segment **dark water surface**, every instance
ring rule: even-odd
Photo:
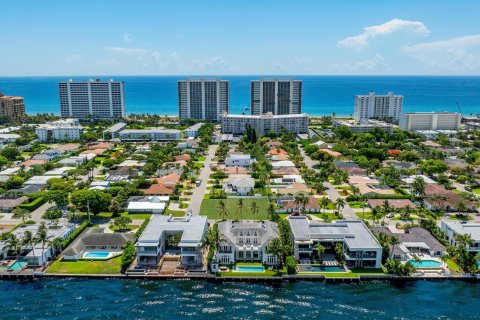
[[[268,285],[241,283],[215,284],[197,281],[170,281],[130,280],[44,279],[31,282],[0,282],[1,319],[402,319],[480,319],[480,285],[450,281],[438,282],[418,281],[400,285],[394,285],[383,282],[371,282],[359,284],[325,284],[321,282],[310,282],[286,283],[279,287]]]

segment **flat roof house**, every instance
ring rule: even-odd
[[[256,160],[250,156],[252,155],[247,154],[237,153],[230,153],[226,158],[225,162],[225,166],[228,167],[239,167],[250,168],[251,164]]]
[[[163,213],[169,200],[169,196],[147,196],[145,197],[131,197],[128,204],[127,211],[130,212],[150,212],[155,214],[159,214]]]
[[[221,239],[218,246],[216,254],[216,260],[221,264],[232,264],[238,261],[259,261],[270,266],[278,263],[276,257],[266,253],[267,247],[272,240],[279,237],[279,233],[277,223],[269,221],[235,221],[229,220],[218,223],[218,231]]]
[[[446,234],[448,243],[451,245],[457,245],[457,242],[455,240],[456,235],[469,234],[474,241],[473,245],[468,246],[468,251],[474,253],[480,253],[480,223],[467,223],[463,224],[459,221],[441,221],[441,228]]]
[[[375,237],[362,221],[358,220],[352,221],[335,221],[331,223],[318,222],[309,220],[304,216],[290,216],[288,219],[291,229],[295,258],[300,261],[304,259],[310,260],[314,253],[314,248],[316,244],[322,244],[326,249],[326,253],[334,253],[335,243],[342,243],[347,266],[359,268],[381,268],[382,248]]]
[[[185,266],[201,266],[203,254],[201,244],[208,229],[207,216],[194,216],[188,215],[185,217],[174,217],[171,215],[166,216],[160,215],[154,215],[139,238],[136,245],[137,251],[137,261],[138,265],[146,267],[158,265],[163,255],[179,255],[181,264]]]

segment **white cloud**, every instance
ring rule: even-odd
[[[130,56],[137,56],[146,54],[148,50],[147,49],[139,48],[119,47],[109,47],[108,49],[113,52]]]
[[[477,34],[438,41],[428,42],[403,47],[403,52],[431,67],[437,69],[437,72],[448,72],[475,73],[480,71],[480,34]]]
[[[376,73],[380,71],[387,71],[390,69],[384,59],[381,55],[377,53],[373,58],[355,62],[351,64],[346,64],[336,65],[332,66],[337,70],[342,72],[353,73],[355,74],[360,73],[360,74],[365,73]]]
[[[230,69],[226,61],[223,57],[216,56],[205,60],[197,59],[193,61],[193,69],[197,71],[201,71],[216,72],[220,71],[224,72],[228,72],[231,70]]]
[[[368,40],[375,38],[379,36],[390,34],[399,31],[409,31],[421,36],[428,36],[430,32],[423,22],[417,21],[413,21],[398,19],[393,19],[382,24],[373,26],[365,27],[361,34],[349,37],[346,38],[337,42],[337,46],[347,47],[362,48],[368,46]]]
[[[131,35],[129,33],[125,33],[123,36],[123,40],[126,42],[131,42],[132,40]]]

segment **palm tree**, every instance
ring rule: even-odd
[[[42,247],[42,253],[41,255],[43,261],[45,246],[51,242],[50,240],[51,236],[48,236],[47,229],[44,222],[39,227],[39,228],[35,237],[37,243],[41,243]]]
[[[346,206],[346,201],[342,198],[341,197],[339,198],[335,201],[335,204],[337,208],[337,213],[339,214],[342,209]]]
[[[244,219],[243,218],[243,210],[245,209],[245,205],[243,199],[244,198],[239,198],[237,205],[238,205],[236,214],[240,213],[240,220]]]
[[[252,202],[251,205],[250,209],[255,221],[255,217],[258,217],[259,211],[260,210],[259,207],[258,207],[256,202]]]
[[[372,209],[371,214],[372,221],[374,226],[375,226],[376,222],[378,222],[382,216],[382,214],[378,208],[376,207]]]
[[[229,213],[225,203],[223,200],[220,200],[217,205],[217,211],[219,216],[224,220],[228,217]]]
[[[306,211],[306,207],[307,205],[310,201],[310,196],[305,194],[302,194],[302,200],[301,202],[304,214]]]
[[[54,248],[55,252],[61,252],[61,251],[63,247],[63,239],[56,237],[52,242],[52,247]]]
[[[323,209],[324,209],[324,213],[326,213],[326,209],[327,209],[329,204],[331,203],[330,199],[329,199],[326,197],[322,197],[320,201],[320,204]]]
[[[360,189],[356,186],[353,185],[349,188],[351,188],[352,195],[355,197],[359,195],[360,193]]]
[[[5,247],[6,247],[8,251],[12,251],[15,253],[17,261],[21,253],[21,241],[14,235],[16,234],[9,234],[7,239],[5,242]]]
[[[321,263],[323,263],[322,259],[322,255],[324,254],[326,249],[322,244],[318,243],[314,246],[314,249],[317,253],[317,255]]]
[[[35,255],[34,248],[36,240],[31,231],[27,230],[24,233],[22,240],[22,245],[29,246],[32,248],[32,252],[35,257]]]
[[[276,270],[278,273],[278,266],[280,261],[281,264],[281,258],[284,252],[284,248],[280,239],[279,238],[275,238],[274,237],[267,247],[266,252],[268,254],[270,254],[275,257],[277,262],[276,265]]]
[[[454,239],[460,246],[468,246],[474,243],[473,239],[470,234],[457,234]]]
[[[13,216],[16,218],[21,218],[23,223],[26,219],[31,217],[31,213],[29,210],[22,208],[18,208],[18,207],[13,210]]]
[[[298,213],[299,211],[300,213],[300,205],[302,202],[302,200],[303,194],[297,194],[296,196],[295,194],[294,201],[295,205]]]
[[[277,221],[278,220],[278,216],[276,212],[276,205],[273,201],[269,203],[269,206],[267,214],[268,214],[268,218],[273,221]]]
[[[391,252],[390,250],[391,254],[390,252],[391,256],[393,254],[393,250],[395,246],[400,244],[401,243],[398,237],[398,236],[393,235],[389,237],[388,241],[391,246]]]
[[[424,179],[421,177],[415,177],[411,185],[411,188],[414,195],[418,197],[423,197],[421,196],[425,195],[425,184],[426,186]]]

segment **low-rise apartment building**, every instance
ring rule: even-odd
[[[140,130],[136,129],[126,129],[118,133],[119,137],[122,141],[142,141],[146,140],[153,141],[172,141],[181,139],[181,131],[177,130],[171,129],[149,128],[151,129],[144,129]]]
[[[37,136],[39,141],[43,142],[50,141],[61,141],[78,140],[83,133],[83,127],[80,126],[78,119],[63,119],[65,120],[60,120],[39,125],[35,130]]]
[[[227,134],[240,135],[245,133],[247,125],[250,125],[258,134],[263,135],[270,131],[280,134],[284,130],[297,134],[308,133],[308,114],[293,114],[275,115],[270,112],[269,113],[258,115],[245,115],[223,114],[221,117],[221,127],[222,133]]]

